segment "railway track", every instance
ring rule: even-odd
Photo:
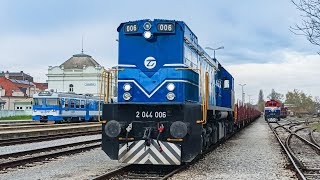
[[[100,124],[97,122],[87,122],[83,123],[74,123],[56,124],[48,124],[30,123],[12,124],[0,124],[0,131],[15,131],[24,130],[33,129],[50,128],[55,128],[73,126],[80,126],[92,124]]]
[[[32,120],[0,120],[0,126],[5,125],[11,125],[24,124],[28,124],[32,123],[33,125],[34,121]]]
[[[17,127],[20,126],[32,126],[43,125],[41,124],[36,123],[32,122],[34,123],[0,123],[0,128],[8,127],[13,126]]]
[[[71,132],[64,134],[59,134],[47,136],[47,135],[40,136],[34,137],[26,137],[14,139],[8,139],[0,140],[0,146],[6,146],[20,144],[36,142],[48,141],[52,140],[68,138],[76,137],[81,136],[92,135],[101,134],[101,130],[96,130],[96,131],[78,132]]]
[[[185,169],[189,165],[183,164],[185,165],[175,166],[170,166],[162,165],[164,166],[144,165],[128,165],[119,169],[113,171],[95,178],[94,179],[94,180],[98,180],[115,179],[113,180],[119,179],[123,180],[128,179],[156,179],[163,180],[167,179],[178,172],[179,172]]]
[[[5,154],[0,155],[0,170],[4,170],[8,168],[12,168],[35,162],[37,161],[41,161],[45,160],[59,156],[76,153],[81,152],[92,149],[97,148],[101,146],[101,139],[93,139],[95,140],[81,141],[83,142],[72,143],[61,145],[49,147],[30,150],[26,151],[22,151],[13,153]]]
[[[26,143],[44,141],[64,138],[81,136],[97,134],[101,133],[101,124],[97,123],[90,123],[76,124],[72,124],[58,125],[47,125],[20,127],[21,126],[15,127],[6,127],[5,130],[0,130],[0,146],[4,146],[11,145]]]
[[[301,122],[294,122],[290,122],[285,124],[275,123],[277,124],[273,125],[269,122],[269,126],[275,135],[277,139],[286,153],[294,168],[298,175],[299,179],[320,179],[320,147],[318,143],[314,143],[316,142],[313,136],[313,131],[308,127],[302,126],[305,124]]]

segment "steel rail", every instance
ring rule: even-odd
[[[0,154],[0,159],[5,159],[9,158],[22,156],[32,154],[48,151],[53,150],[65,148],[69,147],[82,145],[88,143],[101,142],[101,139],[96,139],[92,140],[84,141],[73,143],[63,144],[61,145],[53,146],[42,148],[35,149],[23,151],[16,152],[12,153],[4,154]]]
[[[131,164],[118,169],[117,169],[105,174],[101,175],[97,177],[93,178],[93,180],[97,180],[116,179],[124,179],[132,177],[134,179],[156,179],[165,180],[169,178],[173,175],[181,171],[187,167],[189,166],[186,164],[184,164],[180,166],[165,166],[171,168],[173,168],[164,173],[160,171],[164,170],[162,168],[158,169],[156,173],[153,174],[151,173],[156,171],[154,170],[150,172],[150,169],[144,168],[139,167],[142,166],[146,166],[144,165],[139,165]],[[123,176],[129,176],[124,178],[123,177]],[[157,167],[152,167],[154,168],[158,167],[156,166]]]
[[[17,125],[19,126],[14,125],[0,126],[0,131],[19,131],[23,130],[36,129],[53,128],[70,127],[80,127],[88,125],[96,124],[100,124],[99,123],[93,122],[86,122],[82,123],[74,123],[56,124],[39,124],[35,123],[30,125]]]
[[[119,176],[125,173],[125,172],[130,170],[131,168],[132,170],[133,164],[130,164],[112,171],[107,173],[94,178],[92,179],[95,180],[100,180],[111,179],[113,177]]]
[[[268,124],[270,128],[273,132],[276,137],[282,148],[286,153],[291,162],[295,169],[300,179],[305,180],[306,180],[306,178],[298,166],[295,161],[286,147],[283,143],[279,136],[275,130],[269,122]]]
[[[295,154],[291,148],[290,145],[290,141],[294,136],[296,137],[304,143],[315,150],[317,154],[320,154],[320,150],[319,146],[315,143],[311,142],[305,138],[300,135],[297,134],[297,132],[308,128],[310,127],[301,127],[293,131],[289,129],[282,126],[282,128],[286,130],[286,132],[290,133],[288,137],[286,139],[286,144],[285,144],[288,150],[291,154],[296,163],[300,166],[301,171],[303,171],[304,176],[316,176],[320,174],[309,174],[306,172],[315,171],[319,171],[320,169],[318,168],[307,167]],[[308,133],[311,140],[312,142],[312,131],[311,131]],[[288,127],[290,128],[294,126],[295,125]]]
[[[175,174],[179,172],[180,172],[188,167],[189,166],[185,164],[183,165],[169,173],[160,179],[162,180],[166,180]]]
[[[0,163],[0,169],[3,169],[10,168],[14,167],[41,160],[48,158],[51,158],[67,154],[70,154],[78,152],[82,152],[82,151],[91,149],[101,147],[101,143],[97,143],[102,141],[100,140],[102,139],[94,139],[96,140],[85,141],[77,143],[61,145],[59,146],[50,147],[41,149],[27,151],[15,153],[10,154],[2,155],[2,157],[7,158],[11,157],[10,155],[14,156],[18,156],[23,155],[44,152],[49,150],[54,151],[54,150],[67,148],[69,147],[80,146],[82,147],[71,148],[73,149],[68,149],[60,151],[50,152],[46,154],[36,154],[38,155],[23,158],[19,158]],[[84,147],[80,145],[85,145]],[[52,148],[54,149],[49,149]]]
[[[313,143],[318,146],[320,146],[320,145],[317,141],[314,136],[314,131],[316,130],[314,129],[310,131],[310,138]]]
[[[306,168],[303,164],[295,154],[291,148],[290,147],[290,141],[294,134],[288,134],[290,135],[286,138],[285,145],[292,157],[294,161],[298,164],[301,169],[306,169]]]
[[[289,133],[291,134],[289,135],[293,135],[295,136],[305,143],[310,146],[314,149],[317,150],[318,153],[320,153],[320,146],[317,144],[313,143],[301,136],[296,133],[299,131],[307,128],[309,127],[303,127],[299,128],[294,131],[290,131],[292,130],[286,128],[282,126],[280,127],[284,129]],[[290,127],[292,127],[291,125]],[[290,138],[291,140],[291,137]]]
[[[31,137],[24,138],[12,139],[0,140],[0,146],[5,146],[19,144],[37,142],[46,141],[58,139],[75,137],[89,135],[101,134],[101,130],[96,130],[98,131],[79,132],[72,132],[65,134],[59,134],[47,136],[46,134],[45,136]]]

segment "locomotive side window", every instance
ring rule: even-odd
[[[227,79],[225,79],[223,83],[223,88],[225,89],[229,89],[230,87],[230,81]]]

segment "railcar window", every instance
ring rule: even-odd
[[[47,98],[46,100],[46,104],[47,106],[58,105],[58,99]]]
[[[59,103],[60,107],[64,107],[65,103],[65,99],[64,98],[60,98],[62,99],[59,99]]]
[[[35,98],[34,101],[34,105],[43,105],[43,98]]]
[[[71,103],[70,108],[74,108],[75,106],[74,107],[75,103],[74,105],[74,100],[70,100],[70,105]]]
[[[80,108],[80,100],[76,100],[76,108]]]
[[[69,99],[65,99],[65,108],[68,108],[69,104]]]
[[[85,101],[82,100],[81,103],[81,107],[82,109],[85,108]]]

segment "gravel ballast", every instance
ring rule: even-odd
[[[104,152],[99,148],[93,150],[77,154],[66,156],[59,157],[53,160],[50,160],[47,162],[32,163],[33,167],[24,166],[20,168],[16,168],[9,170],[5,173],[2,172],[0,175],[0,180],[43,180],[52,179],[56,180],[65,179],[76,180],[91,179],[97,176],[121,167],[122,165],[115,161],[110,160]]]
[[[294,172],[286,168],[289,164],[278,142],[274,136],[267,123],[261,118],[260,118],[247,127],[223,144],[218,147],[198,162],[197,162],[186,170],[180,173],[174,175],[171,179],[224,179],[228,180],[233,179],[265,179],[272,179],[276,180],[281,179],[297,179]]]

